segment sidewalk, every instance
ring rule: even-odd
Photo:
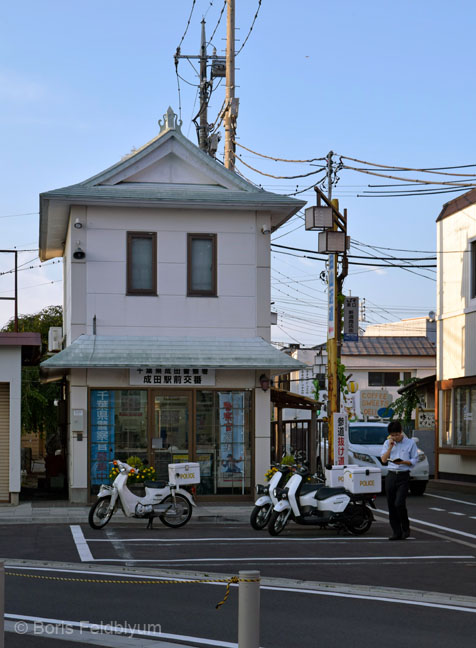
[[[0,524],[49,524],[56,523],[74,524],[87,523],[90,505],[74,505],[67,501],[57,501],[23,502],[16,506],[6,505],[0,506]],[[194,507],[190,524],[197,523],[209,523],[213,524],[228,523],[248,523],[253,504],[251,501],[238,504],[234,503],[217,503],[211,502],[201,503]],[[138,524],[138,518],[125,518],[121,511],[113,516],[113,523]]]

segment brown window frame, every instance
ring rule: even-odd
[[[127,283],[126,290],[126,295],[131,296],[157,296],[157,232],[141,231],[127,231],[127,248],[126,271],[126,279]],[[145,238],[152,241],[152,274],[153,284],[151,289],[135,289],[131,287],[132,277],[132,240],[135,238]]]
[[[476,299],[476,240],[472,240],[470,243],[470,299]]]
[[[192,296],[217,297],[217,234],[189,233],[187,235],[187,296]],[[192,290],[192,241],[196,239],[211,240],[213,246],[212,255],[212,290]]]

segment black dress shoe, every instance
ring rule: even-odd
[[[395,541],[402,540],[402,535],[400,535],[394,534],[387,539],[390,541]]]
[[[402,539],[407,539],[410,535],[410,530],[408,529],[409,530],[404,530],[402,533]]]

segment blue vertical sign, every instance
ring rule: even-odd
[[[327,334],[328,339],[335,337],[335,301],[336,297],[335,292],[335,271],[336,255],[331,253],[328,257],[328,336]]]
[[[114,458],[115,446],[115,432],[114,427],[115,405],[115,392],[112,390],[91,390],[91,450],[90,473],[91,485],[97,485],[108,481],[109,472],[110,468],[109,463]]]

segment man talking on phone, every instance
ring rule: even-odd
[[[416,465],[418,458],[417,448],[413,439],[408,438],[403,432],[400,421],[391,421],[388,426],[389,436],[382,446],[381,459],[383,464],[389,464],[388,472],[385,481],[385,487],[388,505],[389,520],[393,533],[389,538],[390,541],[403,540],[409,537],[410,533],[409,522],[406,504],[406,499],[409,487],[410,469]]]

